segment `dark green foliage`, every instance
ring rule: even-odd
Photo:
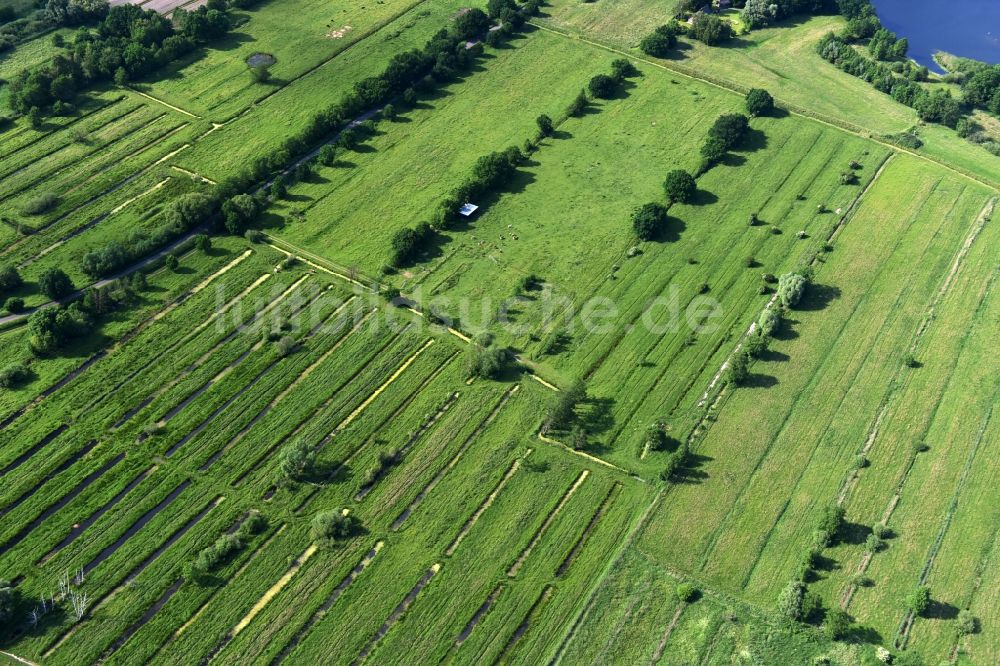
[[[540,136],[545,137],[550,136],[554,129],[553,120],[548,116],[544,114],[538,116],[536,120]]]
[[[344,515],[344,511],[340,509],[327,510],[316,514],[311,521],[311,537],[316,541],[328,546],[334,545],[355,536],[360,530],[361,526],[357,518],[350,514]]]
[[[25,215],[39,215],[50,210],[56,206],[59,201],[59,197],[55,194],[51,192],[43,192],[26,201],[20,211]]]
[[[285,446],[279,454],[279,469],[284,476],[292,480],[299,480],[309,476],[314,471],[316,453],[303,439],[296,439],[291,443]]]
[[[193,239],[193,243],[196,249],[203,253],[206,253],[210,251],[212,246],[210,237],[206,234],[198,234]]]
[[[732,386],[738,386],[743,384],[749,376],[749,356],[744,352],[736,354],[730,361],[726,373],[726,382]]]
[[[480,9],[476,8],[472,8],[463,12],[455,18],[452,28],[453,35],[459,39],[466,40],[470,40],[486,32],[490,25],[490,17]]]
[[[769,340],[768,336],[758,332],[748,337],[744,345],[744,352],[752,358],[760,358],[763,354],[767,352],[769,344]]]
[[[42,272],[38,279],[38,287],[41,292],[48,297],[54,300],[59,299],[70,294],[74,291],[74,286],[68,275],[62,269],[55,267],[51,267]]]
[[[714,14],[707,14],[699,12],[694,16],[694,20],[689,29],[688,33],[691,37],[708,45],[715,45],[732,38],[734,33],[731,25]]]
[[[774,109],[774,101],[770,93],[763,89],[753,88],[747,93],[745,101],[747,112],[751,117],[756,117],[770,115]]]
[[[19,363],[12,363],[0,369],[0,388],[7,389],[13,388],[27,381],[32,374],[26,365]]]
[[[672,22],[668,24],[660,26],[640,41],[639,48],[646,54],[654,57],[663,58],[668,57],[676,45],[678,30],[676,23]]]
[[[7,581],[0,579],[0,626],[6,627],[7,623],[13,620],[15,611],[19,604],[19,591]]]
[[[570,426],[575,416],[574,410],[577,404],[586,398],[586,387],[582,380],[577,380],[566,389],[556,393],[552,398],[545,417],[542,429],[544,433],[553,430],[564,430]]]
[[[667,209],[662,205],[654,202],[645,204],[634,211],[632,218],[634,233],[642,240],[648,241],[656,237],[658,231],[668,220]]]
[[[668,200],[673,203],[687,203],[692,199],[697,189],[697,187],[694,177],[685,171],[680,169],[676,169],[668,172],[664,183],[664,187]]]
[[[631,61],[625,58],[618,58],[612,62],[612,67],[613,77],[619,81],[636,76],[640,73]]]
[[[588,90],[593,97],[601,99],[611,99],[615,94],[618,87],[618,82],[611,76],[603,74],[598,74],[591,78],[588,84]]]
[[[699,593],[699,589],[693,583],[679,583],[676,589],[678,600],[685,603],[689,603],[695,601]]]
[[[255,198],[247,194],[238,194],[223,202],[222,207],[225,228],[232,234],[240,235],[259,213],[259,207]]]
[[[37,354],[46,354],[51,353],[62,347],[74,339],[88,334],[93,326],[93,319],[75,303],[67,307],[50,307],[37,310],[28,318],[29,346]]]
[[[585,112],[589,105],[589,101],[585,93],[582,89],[567,109],[567,115],[574,117],[579,117]]]
[[[930,591],[929,587],[922,585],[914,589],[906,598],[906,609],[919,616],[926,612],[930,606],[931,600]]]
[[[177,256],[171,253],[171,254],[166,255],[165,261],[165,265],[167,269],[172,271],[176,271],[179,265],[179,261]]]
[[[468,376],[486,379],[498,379],[503,373],[509,358],[507,350],[502,348],[470,344],[466,352],[466,368]]]
[[[9,264],[0,266],[0,293],[13,290],[18,288],[24,283],[17,269],[14,265]]]
[[[684,470],[688,462],[689,452],[688,443],[685,441],[680,443],[676,450],[670,454],[664,467],[660,474],[661,480],[669,482],[676,479],[679,474]]]
[[[796,580],[790,582],[781,592],[778,599],[777,610],[780,615],[791,620],[798,621],[804,619],[803,610],[803,599],[805,592],[805,585],[800,581]]]
[[[418,254],[429,241],[434,238],[435,232],[428,224],[423,223],[414,228],[404,228],[397,231],[392,238],[391,245],[392,255],[391,260],[392,266],[399,267],[415,260]]]
[[[24,299],[20,297],[9,297],[4,304],[5,309],[12,314],[16,314],[22,312],[25,306]]]

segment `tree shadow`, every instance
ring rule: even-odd
[[[848,642],[858,644],[864,644],[881,645],[884,640],[882,636],[878,631],[871,627],[856,625],[852,625],[849,629],[844,639]]]
[[[814,284],[810,284],[807,288],[803,297],[796,306],[796,309],[802,311],[816,311],[824,309],[833,301],[840,297],[842,292],[839,287],[830,285]]]
[[[750,388],[770,388],[779,384],[779,380],[774,376],[761,373],[751,373],[746,378],[741,385]]]
[[[578,413],[578,418],[582,427],[590,434],[595,435],[603,434],[612,428],[615,423],[613,409],[615,402],[614,398],[606,398],[588,397],[580,403],[580,409]]]
[[[680,241],[681,234],[686,228],[685,223],[678,218],[668,215],[666,221],[661,225],[657,226],[651,240],[664,243]]]
[[[768,144],[767,135],[761,130],[750,127],[743,135],[738,145],[735,149],[739,152],[754,152],[765,149]]]
[[[700,454],[690,453],[687,457],[682,468],[675,472],[671,480],[676,483],[693,484],[700,484],[709,478],[708,474],[703,468],[714,458]]]
[[[731,152],[726,152],[718,163],[725,166],[734,167],[739,167],[745,165],[747,161],[745,157],[739,154]]]
[[[959,612],[959,608],[950,603],[932,599],[927,608],[922,615],[923,618],[938,620],[952,620],[958,617]]]
[[[719,201],[718,196],[708,190],[697,188],[694,195],[688,205],[701,206],[713,204]]]
[[[786,315],[782,320],[777,329],[773,332],[771,337],[777,340],[784,341],[788,341],[796,339],[799,337],[799,333],[794,330],[794,325],[800,322],[790,318]]]
[[[758,355],[758,359],[763,362],[786,362],[790,360],[790,356],[782,352],[771,349],[767,349]]]
[[[871,527],[860,523],[843,522],[834,537],[837,543],[856,545],[864,544],[867,539],[872,533]]]

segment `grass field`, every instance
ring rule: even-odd
[[[152,261],[136,301],[102,318],[98,329],[48,357],[31,354],[25,325],[0,331],[0,357],[29,367],[29,381],[0,393],[0,579],[13,580],[22,598],[5,651],[31,663],[315,663],[582,664],[875,663],[875,645],[924,655],[928,663],[994,663],[1000,656],[996,591],[1000,553],[992,463],[997,437],[997,190],[955,170],[995,179],[993,159],[940,128],[920,127],[928,160],[868,138],[912,126],[912,112],[818,59],[811,45],[841,19],[822,17],[752,33],[726,49],[685,48],[676,61],[635,60],[639,73],[577,118],[563,113],[576,94],[672,12],[671,3],[552,1],[521,35],[483,55],[469,72],[378,124],[372,136],[271,203],[259,220],[261,242],[215,235],[208,251],[182,247],[174,270]],[[292,0],[251,6],[234,35],[134,87],[92,91],[75,117],[49,119],[38,131],[19,118],[0,137],[0,263],[17,265],[27,284],[13,294],[39,307],[38,276],[55,265],[84,287],[81,257],[112,239],[160,225],[165,204],[184,193],[204,191],[282,141],[401,51],[420,47],[464,6],[451,0],[390,0],[368,4]],[[778,99],[867,129],[856,133],[793,112],[752,119],[745,140],[699,178],[693,201],[671,205],[668,222],[653,240],[637,241],[630,219],[638,205],[665,201],[663,178],[670,169],[697,170],[699,147],[717,115],[743,111],[744,97],[712,80],[768,87]],[[540,113],[558,125],[471,221],[444,232],[413,264],[387,271],[393,234],[426,220],[483,155],[535,138]],[[826,609],[842,606],[856,625],[843,641],[777,616],[778,595],[799,569],[824,506],[843,506],[846,522],[819,554],[805,584]],[[815,277],[740,387],[725,382],[723,370],[773,295],[762,278],[810,265]],[[543,427],[547,404],[579,377],[588,391],[574,414],[588,441],[577,450]],[[487,333],[522,362],[498,379],[469,378],[469,339]],[[657,421],[692,451],[681,474],[660,478],[672,451],[648,451],[645,433]],[[334,509],[358,518],[360,529],[333,545],[314,537],[312,517]],[[301,441],[316,455],[311,474],[295,481],[282,471],[282,450]],[[191,568],[203,548],[238,533],[239,545],[206,575]],[[252,84],[245,61],[254,51],[275,55],[272,84]],[[21,45],[1,71],[50,53],[48,37]],[[932,607],[916,618],[906,611],[906,597],[918,584],[931,587]],[[415,308],[393,307],[367,283],[399,288]],[[978,619],[978,632],[957,638],[957,617],[966,608]],[[24,206],[48,191],[57,197],[49,211],[28,216]],[[864,544],[878,521],[892,534],[875,554]],[[87,606],[75,616],[69,598],[84,594]],[[683,582],[699,591],[682,601]]]

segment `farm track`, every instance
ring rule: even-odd
[[[384,546],[384,541],[378,541],[367,553],[351,571],[334,589],[327,597],[319,607],[296,632],[278,655],[270,662],[270,666],[276,666],[284,662],[305,636],[310,632],[317,622],[323,619],[342,594],[364,571],[375,558]]]

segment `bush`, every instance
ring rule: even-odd
[[[337,150],[335,146],[331,144],[325,144],[320,150],[318,154],[318,158],[321,164],[332,167],[336,164],[337,158]]]
[[[30,378],[30,371],[28,367],[20,363],[11,363],[0,370],[0,388],[7,389],[13,388],[26,381]]]
[[[279,469],[284,476],[292,480],[299,480],[312,474],[315,466],[316,453],[303,439],[296,439],[282,449],[279,455]]]
[[[612,62],[612,67],[613,77],[620,81],[636,76],[640,73],[631,61],[625,58],[618,58]]]
[[[963,609],[959,612],[956,624],[956,630],[959,635],[968,635],[976,633],[978,629],[978,620],[968,609]]]
[[[761,314],[758,320],[758,325],[761,335],[771,336],[781,326],[782,316],[780,310],[774,307],[771,307],[764,310]]]
[[[675,23],[670,23],[656,28],[653,33],[649,34],[641,40],[639,46],[642,51],[648,55],[659,58],[665,58],[669,56],[672,49],[676,46],[678,29]]]
[[[334,509],[315,514],[311,522],[311,537],[316,541],[327,545],[331,545],[348,539],[356,535],[360,530],[360,522],[351,514],[345,515],[342,509]]]
[[[658,231],[662,226],[666,224],[668,218],[666,208],[660,204],[656,203],[647,203],[634,211],[632,218],[634,232],[641,240],[648,241],[656,237]]]
[[[777,611],[784,617],[796,621],[803,620],[803,597],[805,593],[805,585],[800,581],[792,581],[783,589],[778,598]]]
[[[922,615],[929,608],[931,599],[929,586],[918,586],[906,597],[906,609],[918,616]]]
[[[58,196],[51,192],[43,192],[25,202],[20,211],[25,215],[39,215],[55,207],[59,200]]]
[[[223,202],[222,207],[225,228],[232,234],[237,235],[242,234],[259,212],[259,205],[255,198],[247,194],[238,194]]]
[[[23,281],[17,269],[14,265],[5,265],[0,267],[0,293],[13,290],[22,286]]]
[[[786,308],[792,308],[800,301],[807,284],[805,277],[797,273],[788,273],[781,276],[779,279],[777,291],[778,297],[782,304]]]
[[[604,74],[600,74],[591,78],[588,84],[588,90],[593,97],[603,99],[609,99],[613,97],[618,87],[618,82],[612,77]]]
[[[585,112],[589,105],[589,101],[585,93],[582,89],[567,109],[567,115],[574,117],[579,117]]]
[[[179,259],[175,254],[171,253],[166,255],[165,260],[165,265],[168,270],[172,271],[176,271],[179,266]]]
[[[676,589],[676,593],[679,601],[686,603],[694,601],[699,593],[699,589],[693,584],[685,582],[678,585]]]
[[[277,343],[277,350],[280,357],[285,357],[292,353],[296,346],[296,342],[292,337],[285,335],[280,338]]]
[[[210,252],[212,246],[209,236],[205,234],[198,234],[193,239],[193,243],[196,249],[204,253]]]
[[[676,169],[668,172],[664,184],[666,195],[668,199],[671,203],[687,203],[692,199],[696,191],[697,187],[694,177],[685,171],[680,169]]]
[[[562,391],[557,392],[552,398],[543,423],[543,431],[547,432],[551,430],[562,430],[568,428],[575,416],[574,409],[577,404],[586,398],[586,389],[582,380],[577,380],[569,387]]]
[[[468,376],[486,379],[498,379],[504,371],[509,356],[505,349],[494,347],[486,347],[476,344],[472,344],[467,348],[466,364]]]
[[[884,546],[883,540],[874,534],[870,534],[866,539],[865,544],[865,548],[868,552],[873,554],[879,552]]]
[[[554,125],[552,119],[548,116],[544,114],[537,117],[536,121],[539,131],[539,135],[543,137],[550,136],[554,130]]]
[[[68,295],[74,291],[74,286],[68,275],[62,270],[55,267],[51,267],[42,272],[38,279],[38,286],[40,291],[51,299],[56,300]]]
[[[745,101],[747,113],[752,117],[756,117],[770,115],[774,109],[774,101],[772,96],[765,89],[754,88],[748,91]]]
[[[88,334],[93,326],[93,322],[89,314],[83,311],[78,304],[73,304],[67,307],[50,307],[37,310],[28,318],[29,346],[37,354],[48,354],[62,347],[74,339]]]
[[[732,386],[738,386],[743,384],[749,377],[749,356],[745,353],[738,353],[730,361],[726,373],[726,383]]]
[[[199,552],[194,563],[195,571],[207,573],[220,567],[245,545],[237,534],[224,534],[218,538],[214,544],[205,548]]]
[[[817,530],[823,531],[829,535],[831,539],[835,537],[841,528],[846,513],[843,507],[835,503],[831,503],[824,507],[817,524]]]
[[[24,299],[20,297],[9,297],[5,303],[5,307],[8,312],[12,314],[17,314],[23,312],[25,306]]]
[[[744,350],[746,354],[752,358],[760,358],[768,350],[769,342],[769,338],[765,335],[758,333],[748,337],[744,345]]]
[[[733,37],[734,33],[730,24],[713,14],[708,14],[699,12],[694,15],[693,22],[688,32],[691,37],[708,45],[715,45]]]
[[[843,610],[839,608],[834,608],[826,613],[823,629],[828,639],[833,640],[839,640],[845,637],[850,630],[851,622],[850,616]]]

